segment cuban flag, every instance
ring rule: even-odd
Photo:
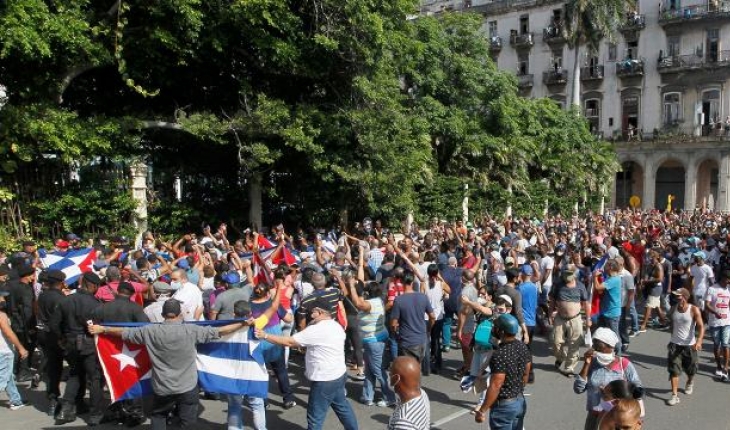
[[[265,366],[262,349],[259,341],[251,338],[251,330],[240,329],[232,334],[221,337],[218,341],[198,345],[197,352],[198,381],[201,388],[207,392],[225,394],[235,394],[266,398],[268,393],[268,373]],[[152,370],[152,363],[145,346],[123,342],[121,338],[98,334],[96,338],[97,351],[106,382],[113,402],[141,397],[153,394],[151,382]],[[188,322],[192,324],[222,326],[233,321],[205,321],[203,322]],[[116,323],[108,326],[127,327],[140,326],[146,324],[130,324]]]
[[[66,274],[66,284],[70,285],[76,282],[82,274],[91,271],[93,262],[96,260],[97,252],[92,248],[83,248],[85,249],[72,250],[65,253],[48,253],[41,259],[44,266],[49,269],[60,270]]]

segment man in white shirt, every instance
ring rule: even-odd
[[[709,315],[709,319],[708,323],[713,340],[715,357],[717,366],[715,374],[720,379],[725,382],[730,381],[728,374],[730,363],[730,292],[727,287],[730,282],[730,272],[726,271],[720,275],[720,283],[708,289],[706,296],[705,307]]]
[[[693,282],[692,294],[694,298],[694,301],[700,310],[704,310],[706,292],[709,286],[714,284],[714,274],[710,266],[705,263],[706,259],[706,255],[704,251],[699,251],[692,254],[694,263],[690,268],[690,272]]]
[[[182,314],[184,321],[196,321],[201,320],[204,308],[203,303],[202,292],[198,286],[188,281],[187,272],[183,269],[177,269],[172,272],[170,286],[177,291],[172,297],[182,303]]]
[[[292,348],[306,347],[305,362],[305,375],[310,382],[310,391],[307,412],[308,429],[322,429],[329,407],[332,407],[345,430],[358,430],[357,420],[351,406],[346,397],[345,382],[346,378],[345,351],[344,345],[346,336],[343,328],[332,318],[332,314],[335,310],[328,301],[322,298],[316,298],[311,302],[310,310],[311,321],[306,328],[290,337],[273,335],[257,329],[256,336],[260,339],[279,345]]]

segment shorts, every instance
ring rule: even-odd
[[[713,341],[716,348],[720,347],[725,348],[730,348],[730,325],[726,325],[728,326],[710,327],[710,331],[712,335]]]
[[[462,350],[463,349],[469,349],[472,343],[473,335],[472,333],[462,333],[459,337],[460,342]]]
[[[661,307],[660,302],[660,296],[648,296],[645,306],[648,308],[653,309]]]
[[[671,377],[680,376],[683,370],[688,376],[692,376],[697,373],[698,365],[698,358],[697,353],[692,346],[687,346],[677,345],[670,342],[667,347],[668,351],[668,371]]]

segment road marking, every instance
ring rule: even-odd
[[[431,424],[432,427],[437,427],[447,423],[467,414],[469,414],[470,410],[471,409],[463,409],[465,410],[458,411],[447,416]]]

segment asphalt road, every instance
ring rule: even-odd
[[[707,338],[700,356],[700,372],[696,379],[694,395],[690,396],[680,394],[681,403],[673,407],[666,406],[665,402],[670,396],[664,357],[669,336],[669,332],[651,331],[632,339],[628,356],[635,365],[646,388],[647,419],[643,429],[730,430],[730,384],[714,381],[714,362],[711,351],[711,341]],[[536,370],[536,382],[527,388],[528,412],[525,426],[526,430],[541,429],[581,430],[585,414],[584,407],[585,395],[575,395],[572,390],[572,381],[553,370],[553,360],[544,337],[535,340],[534,359]],[[477,424],[467,410],[476,403],[476,396],[461,393],[456,379],[451,376],[460,363],[460,351],[452,350],[445,358],[446,371],[441,375],[434,375],[424,378],[423,385],[431,400],[431,418],[434,429],[447,430],[488,429],[487,424]],[[5,393],[0,394],[0,427],[4,430],[23,430],[57,428],[68,429],[88,429],[81,417],[76,422],[54,427],[53,420],[44,414],[45,402],[42,391],[28,389],[27,385],[21,385],[21,392],[32,404],[18,411],[3,409],[7,404]],[[292,430],[306,428],[306,405],[308,386],[302,374],[302,357],[295,357],[290,368],[291,378],[298,404],[295,408],[286,411],[281,408],[281,398],[275,383],[271,383],[270,407],[267,412],[267,429],[272,430]],[[385,429],[391,412],[389,408],[367,407],[357,402],[361,391],[361,382],[349,381],[347,387],[361,429]],[[203,407],[197,429],[225,429],[227,403],[220,401],[202,400]],[[333,430],[342,428],[331,411],[324,428]],[[103,430],[120,428],[119,426],[103,425],[96,428]],[[251,428],[251,416],[249,412],[245,416],[247,428]],[[149,421],[137,429],[150,429]]]

